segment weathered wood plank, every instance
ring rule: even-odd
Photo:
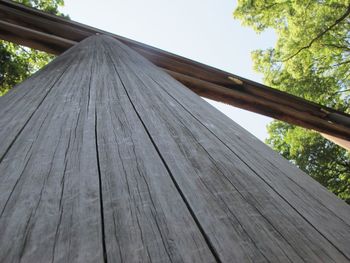
[[[208,107],[207,103],[203,101],[198,101],[198,97],[186,89],[174,89],[175,81],[171,78],[167,77],[165,82],[160,80],[161,84],[167,88],[168,94],[173,94],[172,99],[174,97],[179,104],[186,105],[185,109],[201,123],[202,127],[207,129],[221,141],[246,164],[265,182],[271,187],[313,225],[317,227],[317,231],[339,245],[343,249],[349,257],[349,248],[346,244],[350,238],[350,211],[348,206],[307,175],[274,152],[243,129],[212,107]],[[158,70],[154,70],[154,76],[159,78]],[[142,68],[151,69],[143,64]]]
[[[20,84],[10,90],[6,96],[0,97],[0,110],[1,114],[0,123],[1,128],[0,133],[2,140],[0,140],[0,162],[8,149],[27,122],[42,103],[45,98],[47,97],[53,86],[57,84],[68,68],[72,58],[63,55],[56,59],[41,70],[41,74],[36,73]],[[55,74],[48,74],[54,70]]]
[[[227,117],[213,107],[208,107],[208,103],[203,100],[198,100],[198,96],[187,89],[174,89],[173,85],[182,85],[167,74],[158,74],[157,68],[153,66],[153,71],[151,66],[147,68],[153,81],[152,75],[157,77],[156,83],[173,98],[188,112],[195,118],[207,129],[224,141],[224,143],[233,148],[236,153],[240,155],[244,162],[248,162],[250,166],[254,166],[255,160],[260,161],[262,166],[254,168],[258,170],[262,168],[272,168],[270,172],[277,171],[274,169],[279,169],[278,172],[284,172],[287,178],[287,182],[290,180],[297,182],[300,187],[304,187],[306,191],[310,191],[312,196],[318,200],[329,201],[329,209],[336,209],[337,213],[340,213],[341,219],[350,224],[350,212],[347,205],[343,202],[339,202],[339,199],[333,194],[328,191],[314,180],[308,176],[295,166],[273,151],[267,146],[241,127],[233,122]],[[151,63],[145,60],[145,64],[142,64],[144,68]],[[286,173],[290,169],[293,169],[293,173]],[[305,183],[311,188],[305,188]],[[175,99],[181,96],[181,100]],[[277,158],[276,162],[270,162]],[[274,182],[274,177],[270,179]],[[323,194],[319,195],[320,190]]]
[[[233,122],[227,117],[213,107],[208,107],[208,103],[203,100],[199,101],[196,95],[186,89],[174,89],[173,86],[180,83],[165,74],[159,75],[156,68],[148,73],[158,76],[156,83],[180,104],[188,112],[201,123],[201,125],[207,129],[217,137],[229,148],[254,170],[259,171],[267,177],[265,179],[269,178],[269,183],[279,182],[274,179],[279,178],[283,181],[284,187],[288,188],[290,184],[299,186],[296,189],[300,188],[314,199],[312,202],[319,202],[327,204],[327,209],[333,211],[333,214],[350,225],[350,212],[347,205],[310,177],[271,149],[243,128]],[[181,101],[175,98],[181,96]]]
[[[19,262],[152,262],[349,262],[350,254],[348,244],[350,240],[349,207],[254,138],[183,86],[123,44],[107,36],[95,36],[83,41],[1,99],[0,134],[5,140],[0,141],[0,261]]]
[[[89,95],[89,68],[95,62],[93,54],[96,46],[88,40],[60,58],[30,80],[19,86],[7,96],[2,98],[2,102],[8,98],[10,102],[17,101],[13,108],[16,112],[7,111],[0,119],[14,118],[8,127],[16,127],[13,131],[18,133],[5,155],[0,164],[1,175],[0,180],[0,262],[103,262],[103,251],[98,173],[94,127],[94,101]],[[51,79],[58,75],[60,79],[54,83],[41,99],[31,98],[47,90],[45,78]],[[9,129],[5,125],[0,127],[2,141],[13,140],[11,136],[6,137]],[[1,152],[8,146],[2,143]],[[19,131],[16,126],[26,125]],[[10,107],[11,103],[4,102],[5,106]],[[34,103],[29,105],[26,99]]]
[[[1,105],[5,113],[2,121],[5,125],[0,131],[8,143],[4,143],[0,149],[4,152],[0,167],[0,245],[0,261],[19,262],[101,262],[105,260],[112,262],[216,262],[216,259],[181,196],[170,177],[165,166],[132,107],[110,61],[96,36],[81,43],[27,81],[10,92]],[[46,91],[45,78],[57,80]],[[11,137],[10,130],[18,132]]]
[[[235,152],[237,145],[232,149],[222,142],[223,132],[216,134],[212,132],[197,118],[191,114],[190,105],[186,110],[179,102],[189,94],[181,92],[186,89],[174,82],[167,86],[175,96],[170,95],[155,82],[159,79],[163,80],[165,75],[155,68],[151,69],[149,62],[141,63],[142,58],[131,50],[119,44],[126,51],[121,54],[112,40],[105,40],[114,55],[114,61],[118,66],[122,80],[137,111],[174,176],[176,182],[205,230],[211,233],[210,237],[214,247],[220,251],[220,255],[224,261],[233,258],[237,260],[254,260],[266,258],[277,261],[299,260],[334,262],[349,260],[349,249],[347,245],[350,233],[348,225],[333,213],[326,202],[321,203],[312,198],[305,199],[309,192],[296,184],[286,185],[285,181],[294,176],[295,170],[282,166],[283,174],[273,173],[275,158],[268,163],[262,155],[253,154],[253,163],[260,159],[268,167],[258,166],[261,170],[256,170],[243,161]],[[318,193],[344,209],[348,214],[349,208],[340,201],[325,193],[318,184],[307,179],[314,191],[318,186]],[[217,221],[215,217],[203,213],[202,207],[208,208],[221,218],[240,226],[241,231]],[[203,105],[199,97],[190,95],[192,109]],[[245,240],[245,248],[232,246],[228,249],[227,244],[238,244],[236,239]],[[223,125],[212,120],[211,126],[220,125],[220,129],[224,129]],[[208,114],[212,109],[208,107],[202,114]],[[269,183],[273,176],[275,184]],[[195,110],[196,114],[206,119]],[[328,220],[329,230],[325,224]],[[308,204],[317,206],[311,208]]]
[[[99,45],[100,49],[97,59],[99,66],[93,70],[92,87],[96,88],[97,118],[96,122],[97,142],[102,185],[105,237],[108,262],[216,262],[214,257],[184,202],[172,181],[168,172],[133,108],[109,56],[110,51],[106,49],[101,41]]]

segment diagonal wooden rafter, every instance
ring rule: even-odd
[[[53,15],[6,0],[0,0],[0,39],[6,40],[40,50],[55,54],[60,54],[75,44],[88,37],[95,34],[106,34],[119,40],[142,55],[199,95],[214,100],[226,103],[244,109],[307,128],[348,141],[350,141],[350,115],[344,113],[271,88],[266,86],[214,68],[164,51],[123,37]]]

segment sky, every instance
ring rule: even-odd
[[[274,46],[276,38],[272,30],[258,34],[250,28],[242,26],[239,20],[234,20],[232,13],[237,4],[235,0],[178,0],[174,1],[164,0],[65,0],[65,6],[59,9],[64,13],[69,15],[72,20],[141,42],[173,53],[261,83],[263,76],[254,72],[251,57],[251,51],[258,49],[265,49]],[[266,125],[273,119],[217,102],[206,100],[214,106],[261,140],[267,139]]]

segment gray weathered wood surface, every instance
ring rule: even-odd
[[[350,209],[347,205],[215,109],[191,91],[123,44],[107,36],[93,36],[70,49],[36,74],[16,87],[0,100],[0,262],[350,262]]]

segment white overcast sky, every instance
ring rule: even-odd
[[[71,19],[98,28],[183,56],[261,83],[262,76],[253,71],[251,56],[251,52],[256,49],[263,49],[274,46],[275,36],[271,30],[257,35],[252,29],[241,26],[240,22],[233,19],[232,13],[236,5],[235,0],[131,0],[65,0],[65,6],[60,10],[69,15]],[[260,139],[264,140],[267,136],[266,125],[272,119],[220,103],[209,101],[213,105]]]

